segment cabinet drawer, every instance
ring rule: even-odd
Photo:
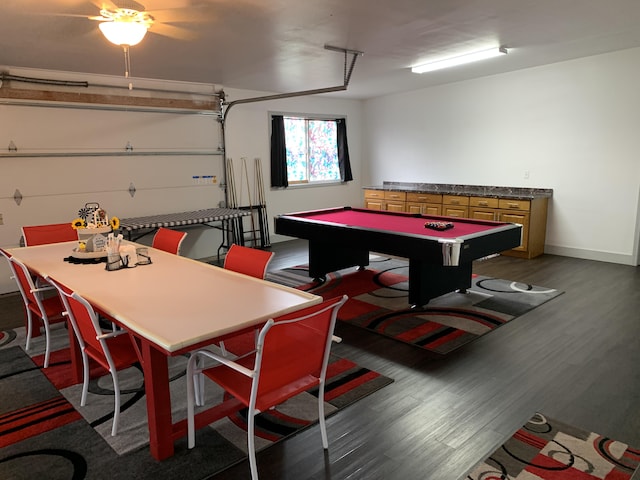
[[[530,211],[530,200],[523,200],[503,199],[499,199],[499,208],[502,209],[515,210],[519,210]]]
[[[437,204],[442,203],[442,194],[417,193],[413,192],[407,192],[407,201],[410,202],[433,203]]]
[[[443,199],[442,203],[445,205],[464,206],[469,206],[469,196],[449,195],[443,195]]]
[[[498,217],[498,211],[489,208],[475,207],[471,207],[469,210],[469,218],[474,219],[480,220],[495,221]]]
[[[499,199],[490,197],[469,197],[469,205],[472,207],[497,208],[499,207]]]
[[[407,194],[406,192],[392,191],[386,191],[385,190],[384,195],[385,200],[398,201],[402,201],[403,203],[406,199]]]
[[[364,197],[368,199],[384,199],[384,194],[385,192],[381,190],[365,190],[364,193]]]

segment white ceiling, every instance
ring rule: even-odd
[[[141,44],[131,48],[131,73],[133,77],[211,83],[226,87],[284,93],[343,85],[345,55],[323,48],[330,45],[364,52],[358,57],[347,91],[337,94],[342,97],[365,98],[499,73],[591,55],[640,46],[640,0],[140,0],[157,21]],[[0,65],[111,75],[124,74],[124,56],[120,48],[107,42],[97,28],[97,22],[85,17],[99,14],[100,0],[0,0]],[[446,70],[419,75],[410,73],[410,66],[443,56],[461,54],[471,49],[481,49],[493,45],[504,45],[511,49],[507,56]],[[125,0],[109,0],[118,4]]]

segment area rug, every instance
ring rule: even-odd
[[[35,355],[31,359],[15,342],[22,341],[23,333],[0,334],[0,345],[9,338],[0,349],[0,478],[22,479],[41,478],[80,478],[198,479],[213,475],[246,458],[246,428],[244,410],[197,431],[197,447],[189,451],[184,438],[175,442],[175,455],[159,463],[149,454],[146,406],[142,373],[135,367],[120,372],[121,388],[121,415],[118,436],[110,436],[113,407],[113,395],[110,375],[99,376],[91,383],[86,407],[79,407],[81,386],[70,381],[68,372],[70,365],[68,348],[53,351],[49,368],[42,369],[43,355]],[[327,377],[325,399],[325,413],[329,416],[389,384],[392,380],[343,358],[332,356]],[[317,423],[317,390],[313,389],[303,393],[257,418],[256,448],[260,450]],[[173,420],[178,421],[186,416],[186,379],[184,373],[186,358],[179,357],[170,361]],[[207,382],[205,395],[210,405],[223,394],[212,382]],[[55,345],[64,344],[65,329],[57,329]],[[41,350],[38,337],[32,350],[36,352]]]
[[[587,431],[566,424],[550,418],[541,413],[537,413],[508,440],[485,460],[475,467],[467,477],[468,480],[606,480],[629,480],[639,465],[640,451],[624,443]]]
[[[325,298],[346,294],[350,298],[339,312],[339,320],[422,348],[440,355],[447,354],[563,293],[555,289],[520,283],[513,281],[474,275],[471,288],[465,293],[452,292],[431,300],[426,306],[411,308],[408,302],[408,261],[400,259],[372,256],[369,267],[363,270],[351,268],[328,274],[324,280],[310,279],[306,265],[281,270],[267,274],[269,280],[321,295]]]

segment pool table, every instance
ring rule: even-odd
[[[369,263],[369,251],[409,258],[409,304],[416,306],[424,305],[437,296],[457,290],[465,291],[471,286],[472,261],[517,247],[521,244],[522,226],[518,224],[439,216],[435,216],[347,207],[340,207],[278,215],[275,219],[275,230],[277,234],[306,239],[309,243],[309,277],[323,278],[327,273],[354,266],[365,268]],[[426,228],[427,224],[445,225],[447,230]]]

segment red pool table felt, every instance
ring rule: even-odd
[[[312,213],[299,216],[312,220],[322,221],[349,226],[397,232],[415,235],[422,235],[440,238],[455,238],[490,230],[503,224],[490,222],[458,221],[449,217],[419,217],[408,215],[381,214],[374,211],[367,211],[346,209]],[[442,221],[453,222],[453,228],[441,231],[424,227],[427,221]]]

